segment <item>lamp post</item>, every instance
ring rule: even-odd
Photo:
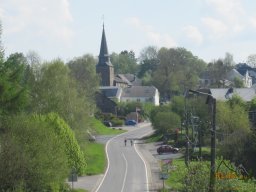
[[[193,90],[189,90],[189,92],[198,94],[202,95],[206,95],[208,97],[207,100],[207,104],[208,102],[211,106],[212,123],[211,134],[211,162],[210,177],[209,192],[214,192],[215,190],[215,179],[216,181],[215,174],[215,167],[216,149],[216,99],[210,94]]]

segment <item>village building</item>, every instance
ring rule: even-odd
[[[159,97],[160,99],[159,93],[156,87],[152,86],[142,86],[141,81],[136,75],[132,74],[114,74],[114,68],[110,60],[110,56],[108,50],[104,25],[103,24],[103,29],[102,34],[98,64],[96,66],[96,70],[97,74],[99,74],[101,79],[99,91],[97,94],[96,101],[97,105],[102,111],[112,113],[115,111],[116,104],[113,103],[122,102],[134,102],[151,103],[156,106],[160,105],[159,104]],[[112,102],[106,100],[108,99],[112,101]]]

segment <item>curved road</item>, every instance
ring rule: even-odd
[[[146,165],[143,159],[137,150],[136,145],[136,139],[140,138],[152,132],[151,124],[144,124],[139,127],[130,127],[128,132],[122,134],[115,137],[108,141],[106,145],[106,150],[108,161],[108,166],[102,181],[96,190],[96,192],[148,192],[148,177]],[[135,139],[135,144],[131,146],[130,139]],[[127,143],[125,147],[124,141],[125,137],[127,139]]]

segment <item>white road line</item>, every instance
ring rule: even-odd
[[[146,173],[146,192],[149,192],[149,186],[148,171],[146,162],[141,154],[138,150],[136,146],[136,142],[134,145],[134,147],[137,154],[138,154],[142,161],[143,161]],[[147,133],[140,137],[143,138],[145,136],[150,134],[151,133],[155,131],[150,131],[152,132]]]
[[[123,182],[121,192],[123,192],[124,188],[127,175],[128,168],[128,164],[127,159],[126,159],[124,154],[122,152],[123,157],[125,161],[125,173]]]
[[[128,133],[130,133],[139,129],[142,128],[141,126],[140,128],[138,128],[134,130],[126,132],[123,133],[114,137],[107,141],[105,148],[106,155],[108,164],[107,167],[107,168],[103,177],[99,185],[95,191],[95,192],[99,192],[98,191],[102,185],[108,172],[110,165],[109,157],[108,152],[107,153],[109,143],[114,139],[119,137]]]

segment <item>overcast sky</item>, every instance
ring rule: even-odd
[[[60,58],[66,61],[84,54],[89,53],[97,56],[99,53],[103,19],[102,15],[104,15],[105,30],[107,39],[108,47],[110,53],[114,52],[119,53],[123,50],[133,50],[139,56],[140,51],[147,46],[152,45],[159,47],[183,47],[190,51],[195,55],[203,59],[208,62],[214,59],[223,58],[226,52],[233,54],[235,62],[245,62],[250,54],[256,54],[256,1],[252,0],[137,0],[36,0],[0,0],[0,18],[3,30],[2,41],[5,51],[6,56],[15,52],[22,52],[25,54],[31,50],[35,51],[45,60],[50,60],[56,58]]]

